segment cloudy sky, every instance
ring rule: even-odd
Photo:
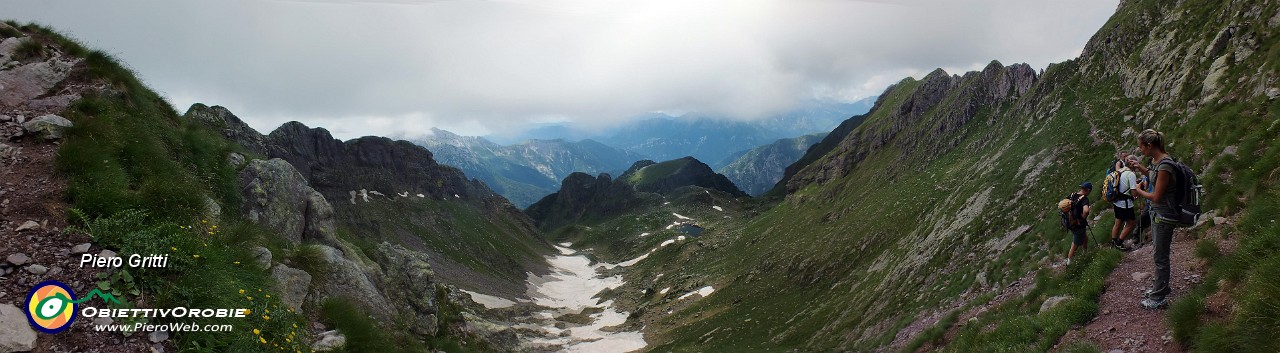
[[[875,94],[906,76],[920,77],[938,66],[954,73],[979,69],[992,59],[1008,64],[1026,62],[1037,68],[1078,56],[1086,41],[1113,14],[1119,0],[982,0],[896,1],[802,0],[770,1],[618,0],[243,0],[239,1],[45,0],[2,0],[0,18],[46,24],[120,58],[181,111],[194,102],[225,106],[264,133],[291,119],[327,128],[342,139],[366,135],[418,135],[433,126],[469,135],[512,132],[540,122],[570,121],[583,126],[605,126],[650,111],[697,112],[739,119],[761,118],[813,99],[852,101]]]

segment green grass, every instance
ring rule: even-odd
[[[43,44],[35,40],[27,40],[18,45],[14,50],[13,54],[13,58],[19,61],[36,60],[44,59],[47,54],[47,52]]]
[[[1222,256],[1213,262],[1205,282],[1192,290],[1188,297],[1171,307],[1169,317],[1176,338],[1181,342],[1188,343],[1196,352],[1272,352],[1280,350],[1280,340],[1275,333],[1280,324],[1280,283],[1275,276],[1280,266],[1280,225],[1276,221],[1280,208],[1280,192],[1268,191],[1254,197],[1237,227],[1236,235],[1240,244],[1236,251]],[[1234,309],[1228,318],[1204,323],[1206,297],[1220,290],[1228,290],[1234,303]],[[1218,283],[1227,284],[1228,288],[1219,288]]]
[[[400,347],[392,342],[389,335],[378,327],[374,320],[361,311],[354,303],[341,299],[327,299],[321,305],[322,320],[330,327],[334,327],[346,337],[346,343],[342,348],[342,352],[398,352]]]
[[[628,176],[627,183],[638,186],[645,185],[662,180],[687,165],[690,161],[686,159],[674,159],[647,166],[639,170]]]

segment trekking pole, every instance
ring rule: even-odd
[[[1086,226],[1086,228],[1091,238],[1093,238],[1095,243],[1099,248],[1100,249],[1104,247],[1104,246],[1097,237],[1093,234],[1091,226]]]

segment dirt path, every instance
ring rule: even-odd
[[[1063,336],[1053,351],[1060,351],[1072,343],[1080,341],[1092,342],[1104,352],[1184,352],[1184,348],[1174,340],[1167,319],[1168,309],[1146,310],[1139,305],[1143,291],[1150,287],[1154,269],[1153,257],[1154,247],[1149,244],[1136,250],[1126,253],[1117,267],[1105,281],[1105,290],[1099,299],[1099,310],[1097,316],[1087,325],[1073,329]],[[1183,298],[1193,286],[1201,282],[1207,269],[1203,261],[1196,258],[1194,254],[1197,240],[1188,230],[1180,229],[1175,232],[1170,254],[1172,294],[1169,298],[1171,305]],[[1220,227],[1214,227],[1204,236],[1213,239],[1222,239]]]

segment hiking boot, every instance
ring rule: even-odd
[[[1066,262],[1066,266],[1070,266],[1071,264],[1071,259],[1067,259]]]
[[[1162,297],[1160,298],[1148,298],[1141,301],[1140,304],[1144,309],[1150,310],[1154,310],[1168,307],[1168,301],[1167,297]]]

